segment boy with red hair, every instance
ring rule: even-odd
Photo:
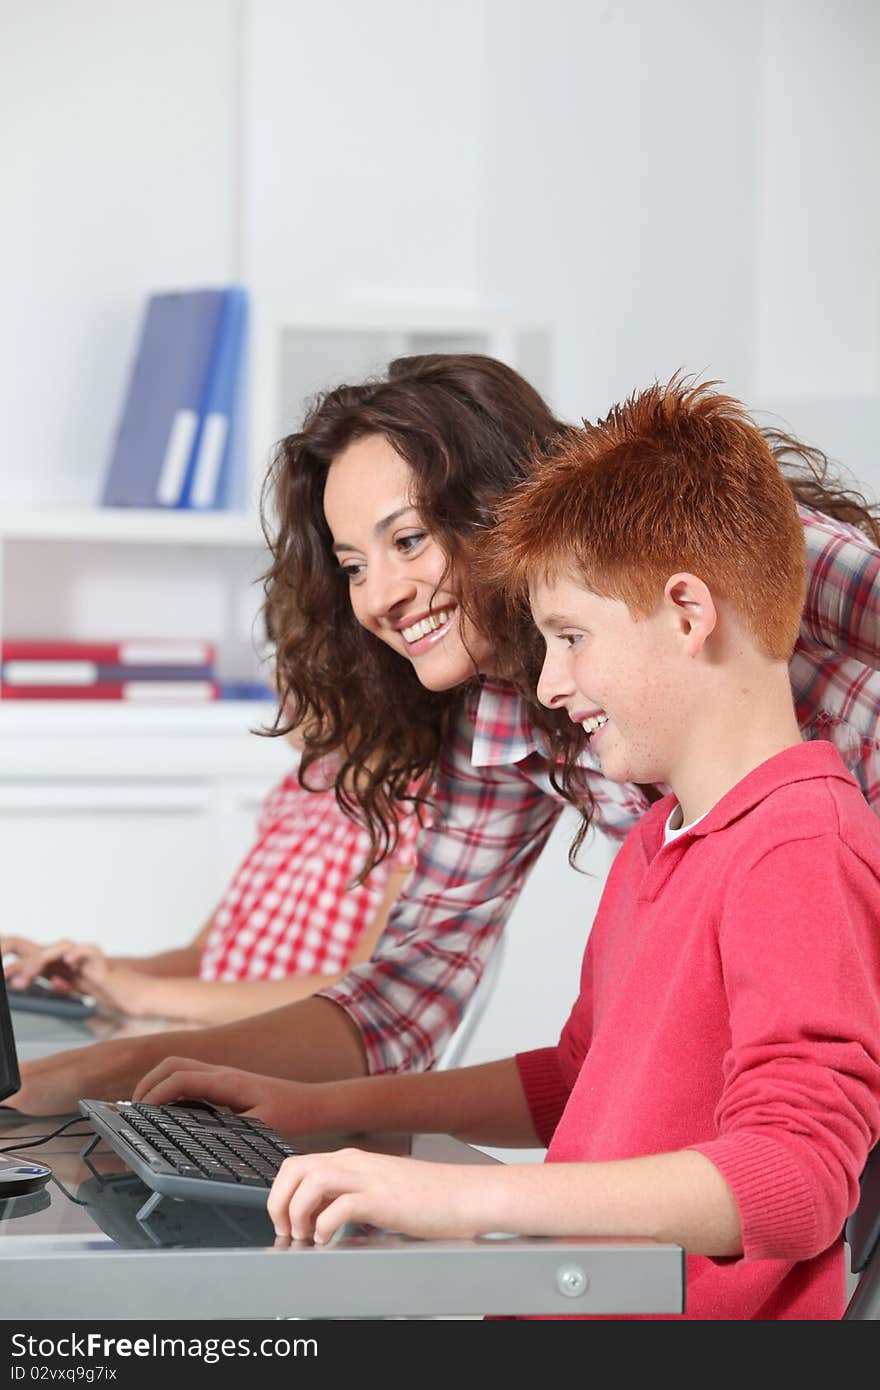
[[[613,864],[585,953],[579,996],[557,1046],[458,1071],[303,1085],[222,1071],[214,1088],[210,1069],[169,1077],[145,1097],[158,1104],[188,1094],[231,1103],[288,1130],[444,1130],[483,1144],[549,1144],[546,1165],[450,1167],[349,1150],[286,1160],[268,1204],[278,1234],[326,1240],[345,1221],[362,1221],[424,1237],[461,1237],[501,1230],[540,1235],[646,1236],[680,1244],[688,1251],[687,1318],[839,1318],[846,1294],[842,1225],[857,1201],[859,1175],[880,1128],[880,827],[831,743],[801,741],[786,666],[798,631],[805,581],[804,542],[794,503],[761,434],[735,400],[676,378],[633,397],[597,425],[571,431],[502,508],[492,547],[494,580],[515,600],[527,599],[547,647],[538,697],[581,725],[607,778],[670,788],[632,831]]]

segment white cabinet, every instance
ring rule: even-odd
[[[154,707],[124,702],[0,701],[0,934],[20,932],[45,940],[57,934],[96,941],[111,951],[143,952],[181,943],[194,934],[212,909],[253,836],[257,808],[266,790],[291,766],[294,754],[284,740],[257,737],[251,730],[272,721],[272,701],[220,701],[190,706]],[[0,529],[0,630],[4,636],[109,639],[124,637],[200,637],[218,644],[218,674],[229,680],[254,679],[260,672],[259,577],[267,559],[254,518],[109,511],[47,512],[7,515]]]
[[[206,919],[253,838],[257,809],[266,790],[292,766],[294,754],[284,740],[262,738],[248,731],[271,717],[271,706],[235,704],[185,710],[106,710],[46,704],[17,712],[13,729],[8,708],[2,711],[0,742],[0,881],[3,885],[0,933],[19,932],[44,940],[59,935],[97,941],[108,950],[139,953],[184,943]]]

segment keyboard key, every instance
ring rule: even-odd
[[[236,1186],[255,1193],[267,1193],[285,1156],[299,1151],[263,1122],[250,1117],[226,1114],[204,1103],[188,1102],[159,1107],[138,1103],[119,1112],[120,1132],[138,1155],[153,1170],[186,1178],[224,1184],[232,1190]]]

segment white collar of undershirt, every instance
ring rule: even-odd
[[[703,820],[708,812],[698,817],[687,825],[681,824],[682,816],[681,804],[677,803],[673,808],[664,826],[664,845],[669,843],[687,831],[691,830]]]

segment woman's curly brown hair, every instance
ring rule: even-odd
[[[411,664],[362,628],[352,614],[347,579],[331,553],[332,539],[323,511],[324,484],[332,461],[354,440],[382,434],[413,469],[413,501],[424,524],[455,565],[455,586],[468,610],[475,606],[461,590],[468,574],[467,548],[474,535],[491,520],[491,499],[523,479],[531,458],[562,428],[538,393],[513,369],[494,359],[468,353],[410,356],[393,361],[382,378],[329,390],[313,403],[300,430],[279,442],[263,491],[263,523],[273,560],[264,580],[267,628],[274,636],[280,711],[272,732],[280,735],[301,724],[306,738],[299,779],[307,786],[308,769],[324,752],[343,750],[334,790],[340,806],[367,826],[373,846],[364,874],[395,845],[401,803],[413,802],[413,785],[428,786],[463,691],[432,692],[421,685]]]

